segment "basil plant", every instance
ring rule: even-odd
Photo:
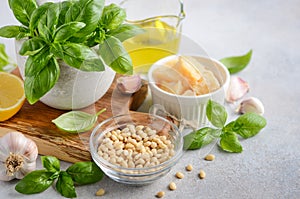
[[[121,43],[125,40],[139,34],[142,30],[132,25],[124,23],[126,16],[126,11],[114,4],[105,6],[104,0],[73,0],[56,3],[49,2],[39,6],[35,0],[8,0],[10,8],[16,18],[22,24],[19,26],[13,25],[0,28],[0,36],[6,38],[25,39],[19,52],[19,55],[28,56],[25,66],[25,78],[24,85],[26,97],[30,104],[34,104],[56,84],[60,74],[60,68],[57,60],[62,60],[71,67],[84,71],[101,71],[105,70],[104,64],[109,66],[118,73],[123,74],[132,74],[132,61]]]

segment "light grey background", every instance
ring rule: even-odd
[[[187,152],[176,166],[169,174],[151,185],[142,187],[133,187],[116,183],[105,177],[101,182],[88,186],[76,187],[78,198],[98,198],[93,195],[100,188],[104,188],[107,192],[104,198],[154,198],[155,193],[161,190],[166,192],[165,198],[270,198],[300,198],[300,127],[299,123],[300,115],[300,90],[298,86],[300,77],[300,0],[242,0],[217,0],[213,1],[195,0],[184,0],[187,16],[184,22],[183,32],[188,41],[183,45],[182,52],[196,54],[199,47],[199,52],[204,49],[209,56],[218,59],[228,56],[246,53],[249,49],[253,49],[253,55],[250,65],[238,75],[250,83],[250,91],[247,95],[260,98],[265,106],[265,116],[268,123],[266,128],[254,138],[241,141],[245,151],[240,154],[231,154],[220,151],[217,145],[210,145],[200,150]],[[14,186],[18,181],[0,182],[0,198],[63,198],[51,188],[41,194],[25,196],[14,191]],[[0,26],[13,23],[17,24],[8,7],[6,0],[1,0],[0,7]],[[13,41],[1,38],[0,43],[6,44],[8,54],[15,60]],[[207,162],[202,159],[209,152],[216,155],[216,160],[212,162]],[[172,181],[177,182],[177,190],[172,192],[167,190],[167,184]],[[199,169],[205,169],[207,176],[205,180],[200,180],[197,176]],[[185,172],[185,178],[181,180],[175,179],[174,174],[177,170]],[[183,168],[189,163],[193,164],[194,170],[188,174]],[[227,109],[232,112],[236,105],[228,105]],[[69,163],[62,163],[63,170],[68,167]],[[39,159],[37,168],[41,168]]]

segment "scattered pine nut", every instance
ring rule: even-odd
[[[199,175],[200,179],[204,179],[206,177],[206,173],[202,170],[200,170]]]
[[[209,154],[205,156],[205,160],[209,161],[213,161],[215,159],[215,155],[211,154]]]
[[[105,194],[105,190],[102,188],[101,188],[96,192],[96,196],[103,196]]]
[[[169,188],[171,191],[176,190],[177,187],[175,183],[173,182],[172,181],[169,185]]]
[[[180,172],[177,172],[175,176],[179,179],[183,179],[184,178],[184,174]]]
[[[193,170],[193,166],[190,164],[189,163],[186,167],[187,172],[188,171],[192,171]]]
[[[162,198],[165,194],[165,192],[161,191],[157,193],[156,196],[158,198]]]

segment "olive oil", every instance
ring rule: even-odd
[[[171,26],[166,23],[158,18],[155,19],[155,20],[143,22],[138,25],[145,30],[145,32],[132,38],[125,41],[124,45],[129,54],[131,58],[133,63],[134,73],[147,73],[148,69],[153,63],[162,58],[171,55],[176,54],[178,51],[180,40],[180,31],[178,31],[176,27]]]

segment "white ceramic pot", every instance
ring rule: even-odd
[[[60,76],[57,82],[53,88],[45,95],[39,100],[49,106],[58,109],[66,110],[79,109],[90,105],[94,103],[100,99],[107,91],[111,85],[115,76],[115,72],[111,68],[107,66],[105,67],[105,71],[101,72],[85,72],[74,68],[67,65],[63,62],[59,62],[60,66]],[[17,57],[17,63],[19,67],[23,80],[25,76],[24,74],[25,64],[27,57],[19,55],[19,50],[23,42],[15,40],[15,45]]]

